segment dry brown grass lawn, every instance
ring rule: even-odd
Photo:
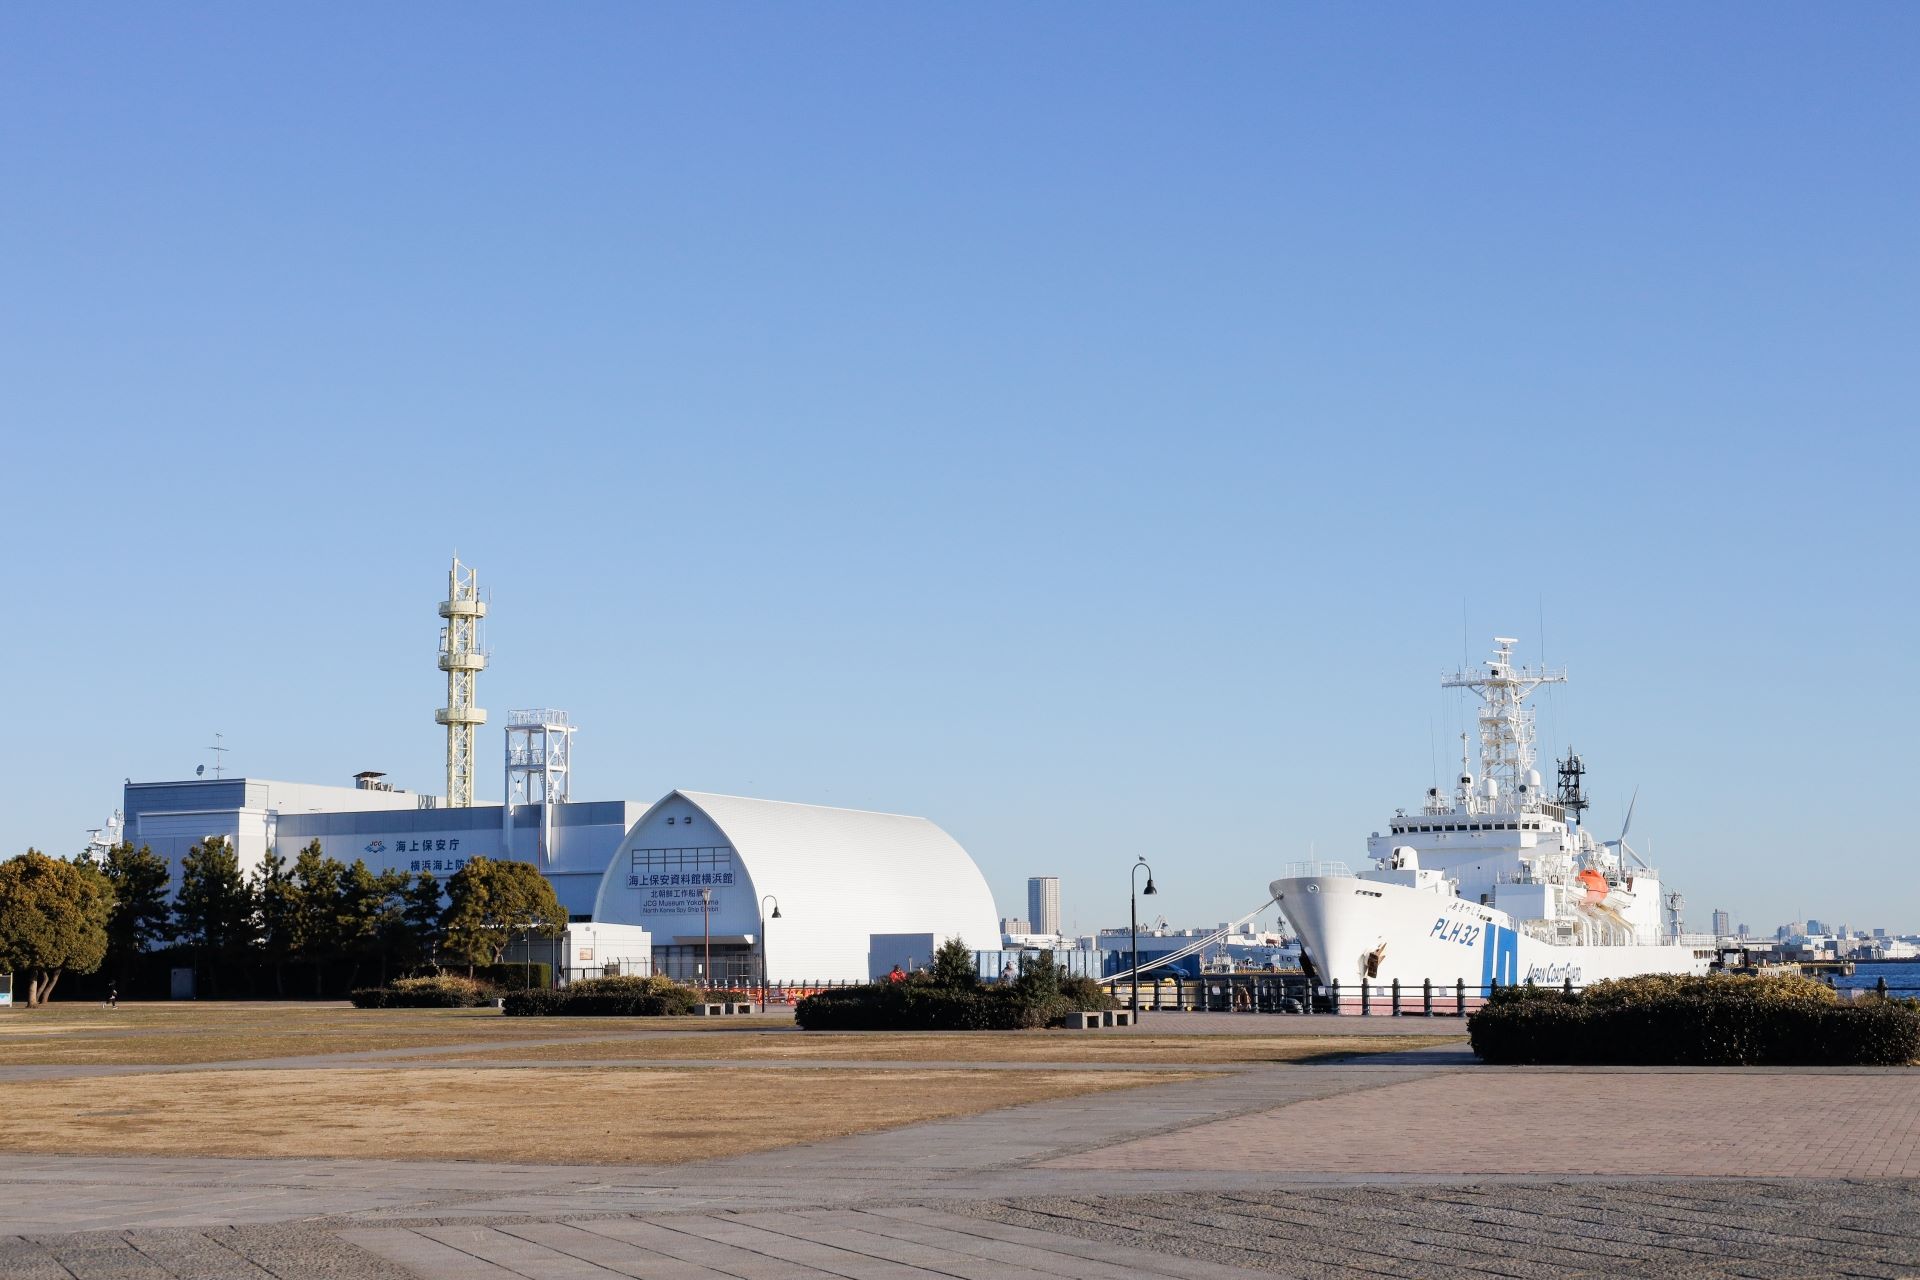
[[[784,1034],[584,1039],[573,1042],[486,1050],[469,1055],[475,1059],[586,1062],[625,1059],[723,1059],[745,1063],[756,1061],[863,1060],[867,1061],[1199,1064],[1307,1061],[1345,1054],[1389,1052],[1463,1043],[1463,1035],[1289,1035],[1285,1036],[1092,1034],[1058,1031],[943,1033]]]
[[[109,1012],[92,1003],[56,1004],[33,1011],[15,1010],[0,1017],[0,1065],[155,1065],[227,1061],[509,1041],[556,1040],[660,1030],[661,1019],[614,1019],[603,1025],[584,1025],[572,1020],[505,1018],[496,1009],[357,1010],[343,1004],[232,1004],[183,1002],[178,1004],[129,1005]],[[677,1020],[676,1033],[691,1034],[722,1027],[721,1021]],[[733,1019],[725,1025],[791,1025],[786,1014],[764,1019]]]
[[[16,1083],[7,1087],[0,1151],[51,1153],[503,1160],[554,1163],[672,1163],[730,1155],[984,1111],[1025,1102],[1192,1078],[1182,1075],[1113,1072],[835,1071],[604,1069],[559,1073],[491,1068],[457,1069],[235,1070]]]
[[[1341,1054],[1387,1052],[1461,1042],[1462,1034],[1370,1036],[1318,1035],[1020,1032],[843,1034],[795,1031],[786,1013],[750,1018],[634,1018],[628,1019],[506,1018],[494,1010],[357,1010],[342,1004],[134,1004],[112,1012],[77,1003],[0,1015],[0,1065],[176,1065],[416,1049],[423,1059],[456,1054],[484,1060],[535,1060],[559,1063],[635,1059],[662,1060],[715,1058],[741,1062],[830,1060],[1192,1064],[1301,1061]]]

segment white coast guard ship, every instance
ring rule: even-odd
[[[1450,997],[1463,982],[1472,1003],[1494,984],[1586,985],[1598,980],[1650,973],[1705,973],[1713,957],[1713,939],[1682,934],[1680,894],[1663,895],[1658,873],[1625,843],[1632,805],[1618,840],[1597,842],[1581,824],[1584,767],[1573,752],[1559,764],[1556,791],[1549,797],[1534,766],[1534,721],[1526,698],[1541,685],[1565,681],[1564,671],[1514,666],[1512,638],[1495,637],[1497,651],[1481,670],[1463,670],[1443,679],[1443,687],[1471,688],[1479,697],[1480,767],[1472,773],[1463,736],[1461,771],[1450,796],[1433,786],[1417,812],[1397,811],[1386,834],[1374,833],[1367,844],[1372,867],[1356,873],[1340,863],[1295,864],[1269,885],[1320,985],[1340,984],[1345,1011],[1356,1011],[1363,982],[1378,995],[1397,978],[1403,991],[1421,992],[1424,980]]]

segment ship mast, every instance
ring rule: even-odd
[[[1442,678],[1442,688],[1472,688],[1483,700],[1478,718],[1482,779],[1495,781],[1495,791],[1505,790],[1514,802],[1531,804],[1539,799],[1528,784],[1535,758],[1534,712],[1524,701],[1540,685],[1566,682],[1565,670],[1513,665],[1512,656],[1516,638],[1495,637],[1496,655],[1484,663],[1485,670],[1462,669]]]

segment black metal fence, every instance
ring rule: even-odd
[[[1207,974],[1199,978],[1176,974],[1139,980],[1138,989],[1141,1010],[1261,1013],[1334,1013],[1365,1016],[1464,1017],[1480,1007],[1501,984],[1432,983],[1367,982],[1315,984],[1300,973]],[[1883,976],[1872,986],[1828,984],[1845,997],[1920,997],[1920,986],[1889,985]],[[1130,1004],[1134,990],[1130,978],[1103,982],[1115,1002],[1123,1006]],[[1558,988],[1569,994],[1582,990],[1567,979]]]

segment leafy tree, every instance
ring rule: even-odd
[[[284,996],[284,966],[294,956],[298,928],[299,894],[284,857],[270,848],[258,869],[254,886],[254,894],[258,916],[257,937],[262,958],[273,967],[275,995]]]
[[[469,964],[498,963],[513,938],[522,936],[551,937],[565,930],[568,918],[549,882],[532,864],[474,857],[448,879],[449,904],[444,920],[444,949]]]
[[[298,961],[313,966],[315,996],[322,994],[326,963],[339,955],[341,948],[342,881],[345,870],[339,862],[325,855],[320,841],[316,838],[298,852],[293,868],[294,900],[292,954]]]
[[[116,904],[108,922],[105,966],[112,975],[124,980],[130,966],[145,952],[166,944],[172,938],[172,910],[169,898],[171,872],[166,860],[144,845],[137,848],[128,840],[109,847],[95,866],[113,886]]]
[[[443,908],[441,885],[430,872],[421,872],[405,891],[402,917],[404,928],[403,963],[410,965],[422,964],[434,958],[440,943]]]
[[[63,861],[32,850],[0,864],[0,967],[26,976],[28,1008],[45,1004],[64,971],[94,972],[105,958],[108,942],[107,928],[114,906],[114,890],[106,876],[90,865]]]
[[[240,869],[237,851],[224,836],[210,836],[191,847],[181,865],[181,883],[174,910],[180,933],[206,958],[230,968],[243,960],[253,940],[255,912],[253,893]]]
[[[972,990],[980,986],[973,953],[962,938],[956,936],[942,943],[934,954],[931,975],[933,984],[939,987],[960,990]]]

